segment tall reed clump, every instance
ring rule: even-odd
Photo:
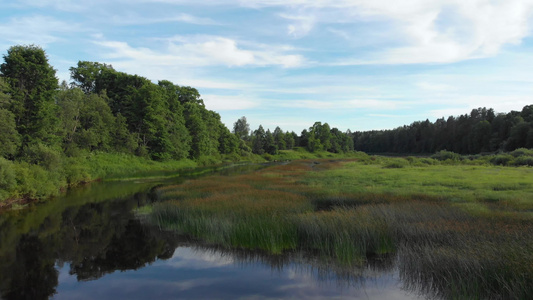
[[[298,215],[295,222],[297,226],[300,248],[310,251],[318,253],[323,256],[336,258],[334,259],[343,265],[362,264],[366,261],[367,255],[390,253],[394,250],[394,245],[388,227],[387,221],[370,207],[361,207],[357,209],[351,209],[339,207],[330,211],[310,212]]]
[[[169,193],[181,200],[165,202],[155,206],[152,215],[161,226],[187,233],[211,243],[215,243],[230,247],[239,247],[251,249],[259,249],[274,253],[280,253],[284,250],[296,248],[297,239],[296,230],[292,224],[291,215],[297,213],[311,210],[313,206],[302,196],[294,193],[272,190],[262,190],[255,188],[250,185],[231,182],[221,177],[217,177],[217,180],[208,180],[211,184],[207,184],[202,180],[187,183],[183,187],[186,194],[173,188],[167,188],[160,193],[163,199],[167,198]]]
[[[523,220],[507,220],[500,218],[474,217],[456,208],[441,204],[415,203],[403,205],[390,205],[386,208],[381,208],[386,212],[398,249],[400,274],[406,286],[448,299],[526,299],[533,291],[533,239],[533,227],[531,223]]]

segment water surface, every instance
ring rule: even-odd
[[[173,233],[162,231],[136,216],[135,209],[155,201],[151,191],[156,186],[178,182],[197,176],[197,172],[158,179],[121,181],[97,183],[75,189],[63,196],[25,209],[0,213],[0,294],[2,299],[155,299],[259,299],[418,299],[416,294],[403,289],[393,257],[380,257],[363,267],[341,268],[325,263],[319,258],[303,253],[288,253],[284,255],[268,255],[264,253],[234,249],[222,249]],[[202,171],[207,174],[212,171],[227,174],[250,171],[250,167]]]

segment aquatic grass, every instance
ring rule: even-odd
[[[367,255],[372,254],[380,254],[392,252],[394,248],[391,237],[388,231],[388,227],[385,219],[380,216],[371,213],[367,206],[357,209],[352,209],[338,208],[331,211],[324,211],[313,213],[302,214],[296,217],[296,225],[298,229],[298,234],[300,247],[309,251],[314,251],[326,256],[334,257],[339,262],[344,265],[361,264],[366,261]]]
[[[209,243],[229,248],[254,249],[276,254],[288,251],[302,251],[315,254],[322,260],[346,267],[362,266],[374,255],[398,255],[400,272],[406,286],[446,298],[490,298],[521,299],[530,293],[533,276],[533,215],[531,211],[533,188],[530,183],[531,169],[487,166],[417,164],[414,157],[404,168],[384,168],[387,159],[378,162],[308,160],[275,166],[253,173],[229,177],[211,176],[177,185],[159,188],[157,192],[163,199],[175,199],[154,205],[152,216],[161,227],[188,233]]]

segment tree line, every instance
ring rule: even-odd
[[[433,122],[427,120],[389,130],[353,132],[354,146],[355,150],[371,153],[433,153],[443,150],[450,151],[461,154],[475,154],[491,152],[510,151],[520,148],[533,148],[533,105],[527,105],[520,111],[512,111],[508,113],[495,113],[493,109],[482,108],[474,109],[468,114],[461,115],[457,117],[440,118]]]
[[[206,109],[198,91],[190,87],[177,85],[163,79],[156,84],[143,77],[116,71],[112,66],[95,62],[80,61],[75,67],[70,68],[72,82],[59,84],[53,68],[49,63],[45,51],[38,46],[12,46],[8,51],[1,66],[0,89],[0,156],[11,160],[31,156],[33,152],[45,149],[62,152],[67,155],[76,155],[80,150],[124,152],[157,160],[192,158],[197,159],[206,156],[215,156],[239,152],[239,139],[226,128],[216,112]]]
[[[336,153],[344,153],[354,150],[353,140],[349,131],[343,132],[336,128],[330,128],[328,123],[315,122],[313,126],[302,131],[301,135],[297,135],[294,131],[290,132],[284,132],[278,125],[272,133],[269,129],[265,130],[261,124],[257,129],[252,131],[249,127],[246,117],[243,116],[234,123],[233,132],[239,138],[246,143],[253,153],[261,155],[266,154],[275,155],[280,150],[290,150],[296,147],[304,148],[310,152],[326,151]]]
[[[81,61],[75,66],[70,68],[72,82],[59,84],[54,69],[49,63],[45,51],[36,45],[10,47],[0,67],[0,82],[0,156],[10,160],[23,159],[36,164],[43,164],[42,157],[54,152],[74,156],[83,151],[121,152],[158,160],[199,159],[224,155],[275,154],[280,150],[291,149],[296,146],[306,147],[310,151],[324,151],[341,152],[353,150],[353,144],[349,136],[328,125],[318,122],[299,136],[293,132],[285,132],[278,127],[272,132],[261,127],[251,132],[245,117],[236,121],[233,133],[221,122],[219,113],[206,109],[199,93],[195,88],[177,85],[167,80],[161,80],[156,84],[146,78],[117,71],[110,65],[95,62]]]
[[[358,132],[343,132],[327,123],[316,122],[299,135],[294,132],[284,132],[279,126],[272,132],[260,125],[256,130],[250,130],[245,116],[237,120],[231,132],[222,122],[219,114],[206,108],[200,94],[195,88],[177,85],[167,80],[154,83],[146,78],[117,71],[110,65],[95,62],[81,61],[70,68],[71,82],[59,84],[56,74],[43,49],[35,45],[23,46],[19,45],[9,48],[0,67],[0,157],[10,160],[21,160],[40,165],[49,164],[53,155],[77,156],[81,152],[93,151],[126,153],[156,160],[171,160],[233,157],[236,161],[240,156],[273,154],[300,146],[311,152],[324,151],[339,153],[355,150],[377,153],[434,153],[443,149],[463,154],[472,154],[502,150],[509,151],[522,147],[533,148],[533,105],[525,106],[522,111],[496,114],[493,109],[480,108],[458,117],[441,118],[433,122],[427,120],[389,130]]]

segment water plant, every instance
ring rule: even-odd
[[[399,270],[406,286],[445,298],[490,298],[521,299],[530,293],[533,280],[533,223],[532,204],[533,186],[529,183],[533,169],[460,164],[427,164],[427,158],[393,158],[402,161],[402,168],[387,167],[392,161],[386,158],[354,160],[304,160],[274,166],[252,173],[230,177],[212,176],[158,189],[159,198],[164,201],[154,206],[151,217],[159,226],[195,236],[211,244],[229,248],[253,249],[275,254],[291,251],[303,251],[319,256],[323,261],[344,266],[362,266],[370,257],[386,254],[396,254],[399,260]]]

